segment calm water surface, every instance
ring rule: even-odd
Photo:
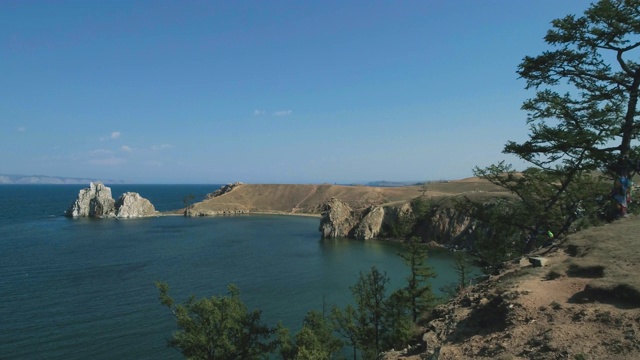
[[[226,293],[226,286],[231,283],[238,285],[243,299],[250,309],[261,308],[265,324],[274,325],[280,320],[295,332],[307,311],[335,304],[342,306],[351,300],[349,286],[354,284],[360,271],[366,271],[373,265],[387,272],[391,279],[391,289],[402,286],[406,270],[397,254],[400,249],[396,244],[373,241],[319,240],[319,218],[284,216],[244,216],[203,218],[163,217],[124,220],[112,219],[68,219],[60,216],[84,186],[56,185],[0,185],[0,359],[181,359],[180,353],[166,347],[166,341],[176,326],[168,309],[160,305],[154,281],[168,281],[173,298],[182,302],[191,294],[202,297]],[[162,211],[183,207],[183,197],[193,193],[198,201],[219,187],[210,185],[113,185],[112,192],[115,199],[125,191],[137,191]],[[452,258],[448,253],[432,251],[429,261],[439,274],[433,283],[435,289],[456,279],[451,268]]]

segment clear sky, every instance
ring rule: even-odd
[[[455,179],[472,176],[472,170],[504,159],[518,167],[524,163],[500,153],[507,140],[522,141],[527,138],[526,113],[519,109],[523,101],[534,94],[515,73],[522,58],[547,49],[542,39],[552,19],[583,12],[590,2],[579,0],[262,1],[88,1],[51,1],[1,0],[0,5],[0,174],[13,174],[100,178],[142,183],[223,183],[237,181],[253,183],[344,183],[377,180],[409,181]]]

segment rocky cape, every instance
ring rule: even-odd
[[[154,216],[159,215],[150,201],[142,197],[138,193],[132,192],[127,192],[122,195],[116,201],[112,197],[111,189],[99,182],[91,182],[89,188],[81,189],[77,198],[71,205],[65,213],[66,217],[85,217],[108,218],[134,218]]]
[[[323,238],[353,238],[365,240],[372,239],[380,236],[385,228],[402,216],[410,215],[412,210],[408,203],[413,199],[420,196],[431,199],[442,199],[454,196],[494,197],[503,193],[502,189],[476,177],[462,180],[432,183],[426,188],[421,185],[398,187],[347,186],[326,184],[316,185],[292,184],[245,184],[240,182],[226,185],[208,195],[205,200],[190,206],[182,211],[187,216],[205,216],[247,214],[274,214],[307,215],[320,217],[320,232]],[[443,205],[434,208],[430,215],[430,219],[420,230],[421,237],[435,240],[441,244],[450,245],[462,244],[473,240],[471,236],[475,223],[458,213],[453,208]]]

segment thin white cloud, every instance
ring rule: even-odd
[[[25,132],[27,130],[26,127],[20,126],[22,127],[18,127],[16,130],[19,132]]]
[[[111,139],[117,139],[121,137],[122,133],[118,131],[114,131],[108,136],[104,136],[99,138],[100,141],[105,141]]]
[[[121,146],[121,150],[125,152],[131,152],[133,149],[130,147],[126,145],[122,145],[124,146]]]
[[[169,144],[164,144],[160,145],[155,145],[151,146],[151,150],[157,151],[161,150],[170,149],[174,147],[173,145]]]
[[[291,110],[280,110],[282,111],[277,111],[272,114],[275,116],[288,116],[292,114],[294,112]]]
[[[254,109],[253,115],[256,116],[261,116],[266,114],[266,111],[264,110],[260,110],[256,109],[255,111]]]

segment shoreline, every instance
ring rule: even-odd
[[[206,217],[229,216],[264,215],[273,215],[292,216],[309,217],[320,218],[322,214],[298,213],[285,212],[269,211],[251,211],[244,213],[230,213],[209,215],[189,216],[190,217]],[[180,213],[175,212],[178,210],[173,210],[165,212],[159,212],[159,214],[153,216],[185,216],[184,212]]]

